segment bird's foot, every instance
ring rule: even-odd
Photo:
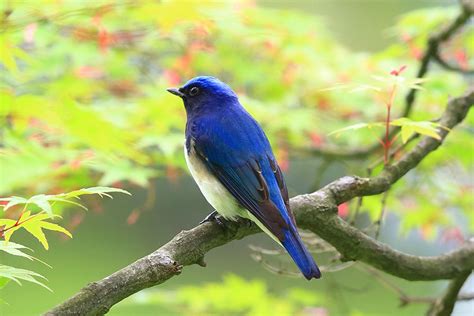
[[[203,219],[200,223],[201,224],[205,223],[206,222],[214,222],[224,229],[225,229],[226,226],[224,221],[223,220],[223,219],[215,209],[213,212],[212,212]]]

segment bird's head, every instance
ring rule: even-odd
[[[189,80],[186,84],[179,88],[169,88],[167,91],[182,98],[188,115],[193,113],[210,111],[211,110],[216,110],[220,107],[232,106],[233,104],[237,103],[238,98],[234,91],[226,84],[216,78],[208,76],[200,76]]]

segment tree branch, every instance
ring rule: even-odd
[[[373,195],[386,191],[394,183],[415,166],[431,152],[438,148],[448,133],[448,129],[440,131],[441,140],[425,137],[409,152],[396,163],[384,169],[380,174],[373,178],[345,177],[338,179],[320,190],[310,194],[295,196],[290,202],[299,226],[314,232],[333,246],[342,254],[345,260],[358,260],[391,274],[409,280],[427,280],[448,279],[457,277],[460,273],[474,269],[474,242],[467,242],[460,248],[447,254],[433,257],[423,257],[402,253],[366,235],[337,216],[337,205],[358,196]],[[247,221],[228,222],[225,231],[216,223],[208,222],[187,231],[182,231],[169,242],[151,254],[135,262],[100,281],[89,284],[73,297],[46,313],[46,315],[61,315],[68,314],[97,315],[106,313],[112,306],[128,296],[146,288],[159,284],[180,273],[183,266],[194,264],[205,266],[204,255],[212,249],[232,241],[260,231],[255,225],[248,225]],[[474,103],[474,90],[461,97],[450,100],[439,124],[451,129],[463,120]]]
[[[461,1],[461,11],[457,17],[449,24],[439,32],[429,37],[426,49],[421,60],[417,74],[417,78],[422,78],[428,73],[430,63],[433,59],[446,68],[450,66],[441,59],[439,55],[439,49],[440,45],[447,41],[460,29],[466,24],[474,13],[474,5],[468,1]],[[329,158],[350,159],[362,159],[382,149],[378,141],[367,147],[347,150],[335,147],[330,147],[312,148],[301,150],[310,154]],[[399,117],[407,117],[411,114],[418,90],[419,89],[411,89],[405,97],[405,106]],[[389,138],[392,138],[396,130],[392,130]],[[456,67],[450,67],[449,70],[455,70]]]
[[[421,78],[425,76],[428,71],[431,60],[438,56],[440,45],[448,40],[460,29],[467,23],[474,12],[473,6],[467,1],[461,1],[461,11],[457,17],[453,21],[440,31],[429,37],[426,50],[421,60],[420,67],[417,74],[417,78]],[[409,116],[412,110],[416,95],[418,93],[417,89],[411,89],[406,97],[406,105],[404,110],[401,115],[403,117]]]
[[[458,301],[463,301],[474,300],[474,293],[466,293],[464,294],[459,294],[457,298]]]
[[[453,72],[457,72],[463,74],[469,75],[474,74],[474,69],[465,69],[458,66],[452,65],[443,59],[438,52],[434,57],[435,61],[442,67],[445,69]]]
[[[364,270],[369,273],[377,280],[383,285],[390,290],[396,293],[399,297],[400,303],[400,307],[404,307],[410,304],[416,303],[419,304],[430,304],[430,309],[428,313],[434,309],[433,305],[438,304],[442,301],[442,299],[433,297],[417,296],[413,296],[409,295],[405,292],[399,286],[392,282],[388,279],[381,273],[373,268],[369,266],[358,265],[359,269]],[[465,301],[474,299],[474,294],[459,294],[456,298],[455,293],[451,293],[450,298],[456,301]],[[462,274],[458,277],[461,278]]]
[[[444,295],[435,301],[429,310],[427,314],[430,316],[447,316],[451,315],[455,304],[458,299],[458,294],[462,287],[465,282],[471,273],[471,271],[465,271],[451,281],[450,282],[446,291]]]

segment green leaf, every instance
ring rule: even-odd
[[[0,37],[0,61],[7,70],[13,73],[17,73],[18,70],[15,59],[15,48],[7,38],[4,34]]]
[[[41,194],[40,195],[36,195],[28,199],[21,197],[14,196],[0,199],[0,201],[8,201],[7,205],[5,205],[4,210],[5,211],[14,206],[22,204],[34,204],[38,206],[42,211],[44,211],[49,214],[52,214],[51,206],[49,202],[49,198],[52,196]]]
[[[102,197],[105,196],[112,198],[113,197],[107,193],[122,193],[126,194],[131,195],[128,191],[118,188],[104,187],[93,187],[89,188],[85,188],[69,192],[70,193],[60,194],[56,196],[64,198],[78,197],[82,195],[86,195],[97,194]]]
[[[4,226],[3,231],[3,236],[7,242],[9,240],[14,232],[20,228],[22,226],[16,225],[17,221],[15,220],[10,219],[0,218],[0,227]],[[19,224],[23,217],[24,219],[25,214],[24,212],[18,220]],[[25,213],[29,213],[30,212],[27,212]]]
[[[51,217],[46,214],[39,214],[35,215],[31,215],[32,219],[26,222],[21,226],[31,234],[38,239],[45,249],[47,250],[49,249],[49,245],[45,235],[43,229],[56,231],[63,233],[71,238],[72,238],[72,234],[64,228],[56,224],[50,222],[46,222],[45,219],[49,219]]]
[[[22,249],[26,249],[31,250],[31,249],[23,245],[12,242],[4,241],[0,241],[0,250],[15,256],[19,256],[24,257],[30,260],[34,260],[34,257],[31,256],[23,252]]]
[[[402,141],[405,143],[413,133],[416,133],[434,138],[440,141],[441,137],[438,131],[439,128],[448,129],[437,123],[428,121],[414,121],[408,118],[402,117],[391,122],[390,125],[397,126],[401,127],[401,131]]]
[[[54,197],[54,196],[49,199],[49,200],[55,202],[62,202],[74,205],[79,207],[85,210],[87,210],[87,207],[79,203],[69,200],[62,198]]]
[[[35,260],[44,264],[50,267],[49,265],[41,260],[23,252],[24,249],[31,250],[31,249],[25,246],[10,241],[2,240],[4,241],[0,241],[0,251],[3,251],[11,255],[22,257],[26,258],[32,261]]]
[[[405,143],[406,143],[411,136],[413,135],[414,131],[414,129],[410,126],[406,125],[408,126],[404,126],[401,128],[401,132],[402,142]]]
[[[34,196],[29,199],[28,200],[27,204],[34,204],[38,206],[41,210],[46,212],[48,214],[52,215],[52,212],[51,205],[49,202],[50,196],[42,194],[38,195],[36,195]]]
[[[94,170],[103,173],[102,178],[100,179],[98,184],[102,186],[110,185],[117,182],[124,181],[128,181],[143,187],[146,187],[150,178],[154,177],[157,173],[156,168],[154,169],[137,165],[126,159],[117,159],[108,157],[97,161],[90,162],[88,165]]]
[[[10,279],[5,277],[0,277],[0,289],[1,289],[6,286],[6,283],[7,285],[10,281]],[[1,301],[0,303],[2,303]]]
[[[9,241],[13,232],[21,228],[23,228],[35,237],[43,246],[47,250],[49,249],[49,245],[46,237],[42,229],[57,231],[63,233],[72,238],[71,233],[64,228],[56,224],[45,221],[53,217],[48,214],[43,214],[39,213],[31,215],[31,211],[26,211],[28,212],[24,212],[18,221],[7,219],[0,219],[0,225],[5,225],[5,229],[4,236],[6,241]]]
[[[339,137],[341,133],[351,131],[365,128],[370,129],[374,128],[375,127],[384,127],[384,123],[380,122],[376,122],[372,123],[359,123],[336,130],[328,134],[329,135],[327,136],[336,134],[336,137]]]
[[[49,202],[63,202],[75,205],[85,209],[88,209],[78,202],[67,200],[73,198],[77,198],[82,195],[86,195],[97,194],[102,197],[104,196],[113,197],[107,193],[124,193],[130,195],[132,195],[125,190],[117,188],[105,187],[92,187],[90,188],[85,188],[69,192],[70,193],[63,193],[55,195],[48,195],[42,194],[36,195],[28,199],[21,197],[14,196],[5,198],[1,198],[0,201],[6,201],[8,202],[4,209],[5,211],[14,206],[24,204],[24,205],[33,204],[37,205],[40,209],[50,215],[53,215],[51,203]]]
[[[21,285],[20,280],[24,280],[39,285],[50,291],[53,291],[38,279],[42,279],[46,280],[46,278],[39,274],[35,272],[28,270],[16,268],[0,264],[0,279],[5,278],[12,280]]]
[[[5,201],[9,202],[3,207],[4,212],[5,211],[12,207],[16,205],[22,204],[26,204],[27,203],[27,199],[21,197],[13,196],[12,197],[4,198],[0,198],[0,201]]]

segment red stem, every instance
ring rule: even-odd
[[[21,218],[24,212],[23,211],[20,215],[20,216],[15,223],[15,224],[7,228],[1,229],[0,232],[0,237],[3,237],[3,234],[7,231],[13,228],[21,225],[30,220],[36,216],[42,213],[42,212],[35,214],[26,219],[21,222],[19,221]]]
[[[395,95],[396,88],[396,84],[395,83],[392,87],[390,94],[389,101],[386,105],[387,106],[386,125],[385,135],[385,139],[382,145],[383,145],[384,151],[384,165],[387,165],[389,161],[389,150],[392,144],[389,133],[391,117],[391,107],[393,103]]]

